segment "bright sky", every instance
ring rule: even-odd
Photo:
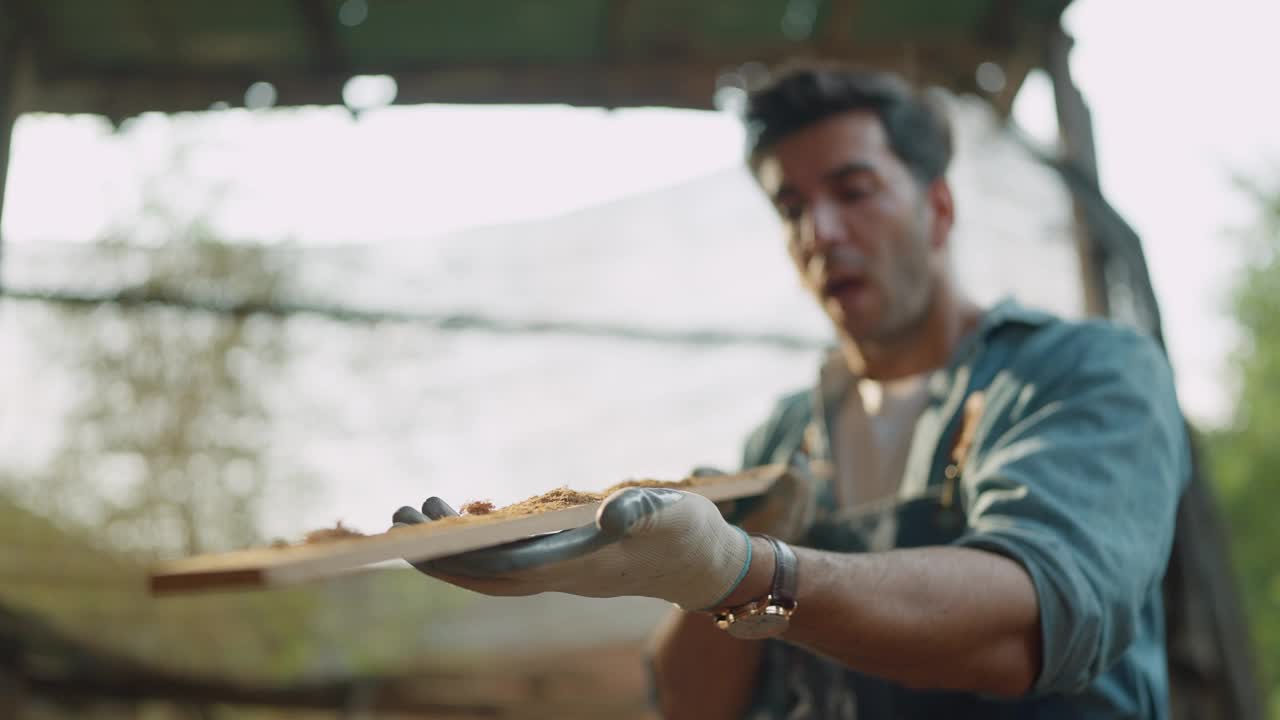
[[[259,113],[228,111],[215,123],[198,121],[202,150],[190,159],[197,177],[234,178],[220,216],[227,231],[252,238],[292,237],[305,242],[363,242],[419,238],[475,224],[491,225],[559,213],[698,177],[738,162],[742,135],[735,122],[724,115],[658,110],[612,112],[561,108],[484,108],[423,107],[374,110],[356,121],[340,109]],[[1248,223],[1249,210],[1232,186],[1233,173],[1260,174],[1280,160],[1280,138],[1274,131],[1280,104],[1264,53],[1280,20],[1280,5],[1270,0],[1221,0],[1211,10],[1202,3],[1137,0],[1123,3],[1079,0],[1066,16],[1069,30],[1079,38],[1072,66],[1093,109],[1103,188],[1144,238],[1186,407],[1197,420],[1220,423],[1229,411],[1222,389],[1223,364],[1233,338],[1223,311],[1225,286],[1241,254],[1224,229]],[[137,119],[116,135],[101,120],[87,117],[24,117],[16,130],[3,231],[8,242],[88,239],[136,205],[139,181],[162,172],[175,139],[193,136],[193,121],[155,116]],[[1016,118],[1036,135],[1053,135],[1051,96],[1044,78],[1032,78],[1016,108]],[[169,187],[176,198],[201,195],[188,187]]]

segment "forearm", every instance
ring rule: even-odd
[[[675,610],[662,624],[655,635],[652,651],[654,678],[663,717],[672,720],[691,718],[714,720],[742,717],[749,702],[759,666],[763,645],[757,641],[739,640],[716,628],[708,615]]]
[[[912,687],[966,691],[1014,697],[1026,693],[1036,681],[1040,663],[1039,615],[1034,587],[1024,569],[1014,561],[992,553],[967,548],[933,547],[871,554],[841,554],[796,548],[799,564],[799,605],[785,639],[837,660],[854,669]]]

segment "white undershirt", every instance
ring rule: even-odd
[[[866,379],[856,380],[852,391],[846,394],[835,420],[833,456],[835,468],[836,500],[842,510],[881,507],[897,495],[903,477],[915,425],[927,404],[928,396],[923,375],[883,383]],[[871,541],[872,551],[892,548],[896,527],[892,521],[877,523]]]

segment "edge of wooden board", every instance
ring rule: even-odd
[[[156,596],[205,590],[277,587],[339,576],[374,563],[399,559],[423,561],[501,544],[540,534],[570,529],[593,521],[600,502],[594,502],[570,508],[517,517],[496,517],[490,522],[478,521],[457,525],[426,525],[346,540],[278,548],[260,548],[184,558],[157,567],[150,575],[150,590]],[[782,475],[781,466],[766,466],[722,478],[703,478],[704,484],[687,489],[717,501],[762,494]]]
[[[216,588],[220,589],[259,588],[265,585],[262,570],[257,568],[241,568],[239,569],[211,570],[194,573],[187,572],[153,573],[149,578],[149,588],[152,595],[174,594]]]

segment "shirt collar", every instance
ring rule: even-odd
[[[986,341],[994,332],[1006,326],[1016,324],[1038,327],[1053,321],[1055,316],[1042,310],[1026,307],[1010,296],[999,301],[984,313],[977,327],[960,341],[953,353],[950,365],[958,359],[966,356],[975,348],[975,344]],[[822,390],[822,394],[829,402],[834,398],[842,397],[856,378],[849,370],[839,346],[828,349],[821,365],[819,376],[819,386]]]
[[[1008,324],[1022,324],[1032,326],[1039,326],[1049,323],[1055,319],[1053,315],[1045,311],[1027,307],[1010,297],[1006,297],[995,304],[984,314],[979,324],[976,335],[987,336],[993,331]]]
[[[999,301],[985,312],[979,322],[978,326],[958,343],[948,365],[953,366],[962,358],[968,357],[992,336],[997,331],[1010,325],[1023,325],[1033,327],[1039,327],[1051,322],[1055,319],[1053,315],[1044,311],[1024,306],[1010,296]]]

